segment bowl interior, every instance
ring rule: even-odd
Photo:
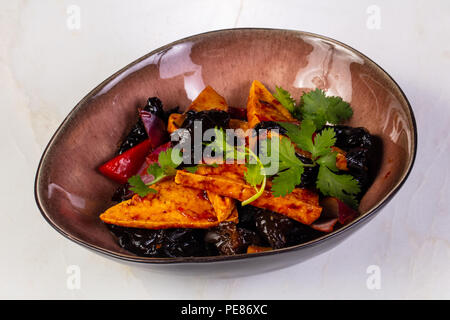
[[[298,99],[304,90],[319,87],[351,103],[355,113],[348,125],[366,127],[372,134],[377,136],[383,151],[379,153],[381,163],[376,179],[361,202],[360,210],[364,216],[383,203],[405,179],[414,159],[416,138],[413,115],[408,103],[398,86],[383,70],[363,55],[341,43],[320,36],[294,31],[258,29],[232,29],[203,34],[181,40],[156,50],[129,65],[106,80],[86,96],[72,111],[52,138],[42,158],[36,179],[36,199],[43,214],[50,224],[70,239],[107,253],[132,260],[135,256],[120,248],[113,237],[97,216],[111,205],[110,198],[117,185],[98,173],[96,168],[114,155],[118,145],[137,119],[136,106],[143,106],[149,96],[159,96],[167,109],[177,106],[184,110],[206,85],[210,85],[223,96],[231,106],[244,108],[251,82],[257,78],[273,91],[276,84],[288,90]]]

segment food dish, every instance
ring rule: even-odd
[[[143,108],[138,108],[139,119],[120,146],[117,155],[99,167],[100,173],[121,184],[111,200],[119,202],[100,215],[100,219],[109,226],[123,248],[141,256],[170,258],[192,256],[230,255],[270,251],[310,241],[345,225],[358,218],[358,203],[373,180],[378,163],[373,163],[375,139],[365,128],[355,128],[338,124],[352,117],[353,111],[350,105],[339,97],[327,96],[325,91],[317,89],[303,93],[298,103],[289,92],[278,86],[273,95],[260,81],[254,80],[251,86],[245,110],[228,107],[227,100],[208,85],[181,114],[177,108],[165,112],[161,100],[151,96]]]
[[[119,71],[90,92],[70,113],[50,141],[42,157],[36,177],[35,195],[38,206],[44,218],[59,232],[69,239],[102,254],[127,261],[149,264],[199,264],[224,261],[234,265],[251,266],[253,271],[260,267],[275,268],[280,264],[297,263],[333,247],[371,219],[393,196],[405,181],[413,165],[416,152],[416,129],[413,112],[401,90],[388,74],[364,55],[346,45],[325,37],[297,31],[262,29],[233,29],[202,34],[177,41],[152,52]],[[244,106],[248,95],[248,89],[253,79],[261,79],[270,84],[278,84],[298,97],[301,90],[319,86],[351,103],[356,113],[347,125],[366,127],[372,135],[379,137],[383,151],[377,176],[361,201],[359,208],[361,215],[351,223],[320,238],[296,246],[246,255],[169,258],[139,257],[122,249],[110,232],[98,218],[99,214],[113,204],[108,202],[117,185],[99,174],[96,167],[111,158],[117,150],[116,143],[122,140],[136,119],[136,106],[143,106],[149,96],[159,96],[168,109],[178,106],[188,106],[208,83],[234,106]]]

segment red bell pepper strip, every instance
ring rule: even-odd
[[[122,184],[127,182],[130,177],[136,174],[141,167],[146,157],[149,153],[151,149],[152,144],[150,139],[147,139],[142,142],[121,154],[108,161],[99,167],[98,169],[102,174],[111,179]]]

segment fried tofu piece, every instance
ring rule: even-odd
[[[203,166],[199,167],[195,173],[201,175],[205,176],[209,175],[214,176],[220,176],[236,181],[240,183],[245,183],[244,175],[246,170],[247,170],[244,164],[237,164],[221,164],[215,167],[211,166]]]
[[[180,170],[178,170],[175,179],[176,183],[203,190],[211,191],[220,195],[243,201],[253,196],[256,192],[253,187],[245,183],[243,176],[238,173],[241,170],[239,165],[222,165],[216,168],[209,168],[205,171],[198,170],[195,174]],[[322,210],[319,204],[318,194],[306,189],[297,188],[290,193],[283,197],[274,197],[269,190],[265,190],[261,196],[251,203],[255,206],[283,214],[304,224],[309,225],[319,218]]]
[[[336,159],[336,167],[340,170],[347,171],[349,170],[347,164],[346,152],[343,150],[337,147],[333,146],[332,149],[333,151],[337,152]]]
[[[256,253],[269,251],[274,250],[270,247],[266,247],[254,245],[249,245],[247,249],[247,253]]]
[[[185,119],[185,114],[171,113],[168,119],[167,131],[170,133],[172,133],[179,129],[182,125]]]
[[[197,97],[191,104],[188,108],[188,110],[200,111],[213,110],[220,110],[228,112],[228,106],[225,99],[214,90],[211,86],[207,86]]]
[[[250,128],[254,128],[259,122],[266,121],[295,122],[298,122],[285,107],[266,89],[262,83],[257,80],[254,80],[251,86],[249,95],[247,101],[247,117]]]
[[[211,87],[207,86],[197,97],[191,104],[186,111],[193,110],[197,112],[211,110],[217,110],[228,111],[228,106],[225,99],[220,95]],[[181,114],[174,113],[169,116],[168,121],[167,132],[172,133],[181,127],[186,117],[185,113]]]
[[[230,119],[229,125],[231,129],[241,129],[245,132],[248,128],[249,130],[249,125],[247,121],[240,120],[236,119]]]
[[[228,197],[225,197],[210,191],[206,191],[209,199],[215,211],[217,219],[219,223],[225,221],[231,221],[233,220],[227,219],[229,218],[233,219],[232,213],[235,209],[237,214],[236,205],[235,204],[235,200]],[[237,223],[237,221],[233,221],[233,222]]]
[[[233,210],[232,210],[230,215],[224,220],[221,222],[232,222],[236,224],[239,222],[238,211],[236,206],[235,205]],[[234,202],[234,199],[230,199],[233,200]],[[224,198],[226,198],[225,196]]]
[[[192,188],[176,184],[172,178],[158,183],[151,187],[158,191],[156,194],[150,194],[143,198],[136,195],[131,199],[120,203],[110,208],[100,215],[100,219],[106,223],[127,227],[131,227],[151,229],[182,228],[208,228],[216,226],[220,223],[218,215],[222,221],[232,221],[236,222],[238,217],[234,206],[226,207],[226,204],[221,204],[217,213],[212,203],[209,199],[205,191]]]
[[[185,119],[185,115],[183,114],[174,113],[169,116],[168,120],[168,124],[167,131],[170,133],[172,133],[181,127]],[[248,126],[248,122],[246,121],[235,119],[230,119],[230,120],[229,124],[231,129],[241,129],[245,132],[249,127]]]

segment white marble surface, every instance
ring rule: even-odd
[[[263,0],[205,1],[56,1],[18,1],[0,0],[0,118],[2,182],[0,186],[1,214],[0,250],[2,257],[0,268],[0,298],[125,298],[244,299],[375,298],[450,298],[450,91],[448,87],[450,80],[450,2],[446,1],[331,1],[269,1]],[[99,256],[63,238],[42,219],[33,198],[33,181],[39,158],[47,142],[65,116],[82,97],[105,78],[138,57],[164,44],[186,36],[216,29],[247,26],[298,29],[330,36],[355,47],[383,66],[403,88],[415,111],[419,135],[418,156],[410,178],[391,203],[370,223],[333,250],[300,264],[279,271],[237,279],[202,278],[148,272]],[[378,265],[381,272],[381,288],[373,291],[366,286],[369,265]],[[72,265],[80,266],[80,289],[67,287],[67,268]],[[380,29],[369,29],[372,25],[370,5],[380,10]],[[74,29],[73,11],[66,12],[72,4],[80,9],[80,29]]]

